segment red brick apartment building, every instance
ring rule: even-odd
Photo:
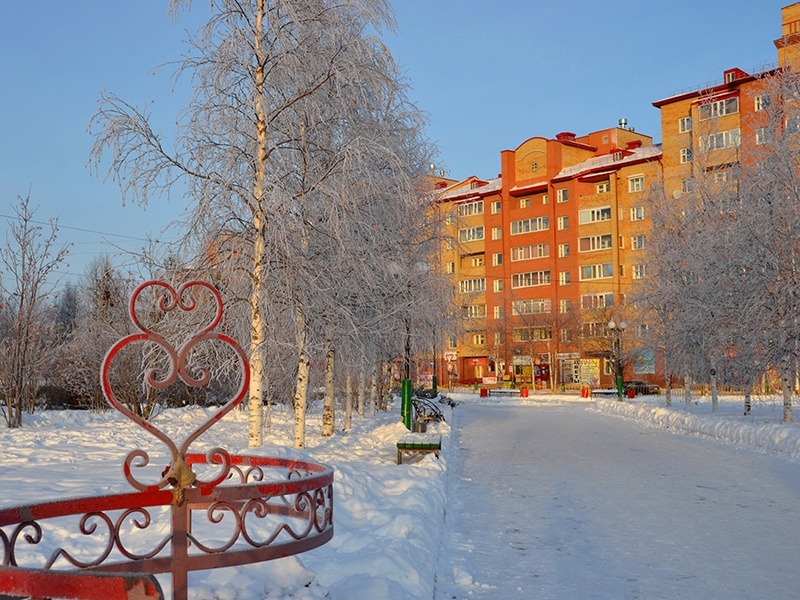
[[[647,202],[648,188],[663,177],[665,193],[676,197],[690,188],[702,153],[704,169],[720,169],[741,159],[743,149],[756,142],[757,133],[745,118],[760,108],[759,87],[772,72],[753,74],[734,68],[724,71],[723,83],[654,102],[662,117],[662,145],[654,145],[651,137],[635,131],[622,119],[617,126],[580,136],[565,131],[554,138],[532,137],[513,150],[501,151],[501,173],[494,179],[469,178],[459,182],[440,180],[436,205],[451,225],[457,242],[442,249],[444,268],[450,273],[467,318],[463,331],[448,337],[442,365],[460,384],[508,385],[510,381],[547,388],[613,385],[616,363],[614,341],[619,332],[609,328],[609,323],[630,319],[624,334],[630,348],[647,324],[637,321],[624,299],[647,274],[643,258],[650,226]],[[782,36],[775,41],[779,67],[800,64],[800,1],[782,9]],[[664,382],[654,352],[640,348],[623,362],[624,378]]]

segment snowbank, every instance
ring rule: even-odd
[[[691,404],[688,412],[683,407],[683,400],[669,409],[658,404],[664,402],[663,398],[631,401],[599,400],[595,401],[595,409],[599,412],[642,422],[649,426],[704,436],[760,452],[777,453],[792,461],[800,461],[800,428],[793,423],[782,423],[782,406],[774,400],[755,403],[749,416],[744,416],[742,400],[722,399],[718,411],[711,412],[710,400],[706,398],[703,402]]]

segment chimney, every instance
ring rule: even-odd
[[[556,140],[564,142],[571,141],[575,141],[576,137],[576,134],[571,132],[561,132],[556,135]]]
[[[640,140],[632,140],[627,142],[627,149],[629,150],[633,150],[642,146],[642,141]]]

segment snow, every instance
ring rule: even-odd
[[[555,467],[565,458],[555,451],[559,437],[545,429],[536,435],[536,457],[525,458],[535,445],[526,443],[522,419],[580,419],[592,432],[620,426],[642,431],[659,430],[665,434],[682,433],[784,465],[800,462],[800,432],[795,425],[781,423],[782,407],[778,400],[754,401],[753,416],[743,417],[741,399],[722,398],[719,411],[712,414],[708,397],[683,410],[683,398],[673,398],[673,408],[665,409],[663,397],[587,402],[569,394],[524,398],[481,398],[472,394],[451,394],[458,406],[441,405],[447,422],[430,424],[428,430],[443,436],[439,460],[432,453],[408,458],[397,466],[395,442],[406,432],[397,410],[353,420],[352,431],[321,439],[321,414],[310,411],[306,450],[291,449],[293,418],[287,411],[273,406],[267,444],[253,452],[264,455],[292,457],[327,463],[335,469],[335,533],[330,543],[304,554],[262,564],[192,573],[190,597],[196,600],[361,599],[379,600],[526,597],[637,597],[609,590],[618,585],[665,590],[663,597],[679,597],[680,585],[661,572],[642,577],[636,584],[614,579],[619,573],[642,565],[594,559],[604,543],[635,543],[643,528],[633,527],[642,516],[615,496],[622,490],[638,496],[647,493],[640,481],[614,480],[611,472],[591,510],[622,515],[617,528],[591,523],[599,537],[591,541],[575,539],[577,524],[587,527],[585,508],[567,503]],[[122,475],[122,459],[133,447],[158,448],[150,435],[113,411],[98,413],[75,411],[47,411],[25,416],[21,430],[0,429],[0,508],[41,500],[130,491]],[[199,439],[198,444],[221,445],[236,453],[247,453],[246,413],[234,410]],[[209,415],[204,408],[165,410],[154,423],[174,439],[181,440]],[[662,489],[664,521],[647,516],[648,526],[661,549],[687,542],[674,531],[676,514],[669,508],[683,501]],[[499,414],[503,420],[494,434],[519,441],[519,455],[493,456],[493,439],[481,436],[480,418]],[[494,542],[471,538],[481,519],[480,510],[505,528]],[[577,471],[581,490],[602,468],[598,457],[588,457]],[[574,553],[551,553],[547,535],[557,535],[563,544],[575,543]],[[494,480],[499,469],[512,468],[513,483]],[[645,473],[663,468],[655,459],[638,467]],[[704,454],[694,447],[693,462],[704,463]],[[525,529],[517,532],[520,511],[525,511]],[[707,492],[720,495],[719,501],[730,500],[734,492]],[[791,560],[785,570],[770,576],[777,579],[791,571]],[[732,533],[719,538],[722,544],[730,544]],[[634,535],[631,542],[623,531],[630,528]],[[664,560],[674,570],[675,556]],[[463,418],[465,428],[464,439],[459,439]],[[160,579],[168,593],[168,579]],[[573,575],[562,575],[565,565]],[[610,448],[617,453],[630,448]]]

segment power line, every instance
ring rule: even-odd
[[[123,238],[136,241],[149,241],[148,239],[124,234],[114,233],[64,225],[60,223],[56,222],[56,227],[59,228],[104,236]],[[48,221],[41,221],[30,219],[29,222],[41,225],[51,225],[52,223]],[[0,213],[0,218],[15,220],[17,217]],[[170,244],[177,243],[175,242],[168,242],[157,240],[153,240],[157,243]]]

